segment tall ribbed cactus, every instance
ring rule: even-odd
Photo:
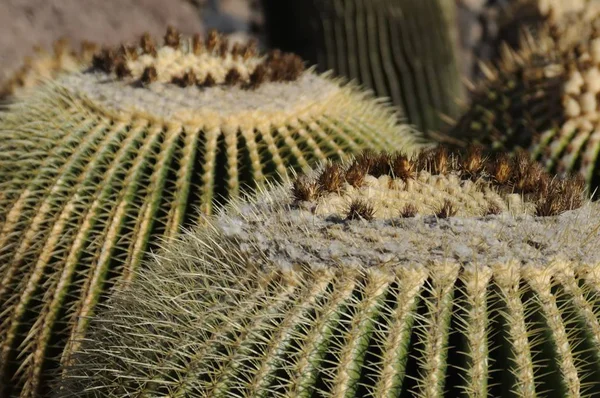
[[[59,395],[65,397],[154,397],[268,397],[325,396],[348,397],[473,397],[592,396],[600,387],[600,205],[582,202],[582,181],[553,179],[525,156],[484,160],[476,149],[458,159],[441,150],[425,153],[418,158],[368,154],[347,165],[333,164],[260,196],[257,200],[236,205],[178,243],[169,243],[132,285],[113,299],[94,322],[93,331],[68,372]]]
[[[525,36],[520,50],[515,51],[505,48],[503,60],[496,68],[483,66],[487,77],[475,90],[473,104],[450,131],[449,135],[460,138],[467,144],[478,142],[489,148],[502,151],[511,150],[517,147],[526,148],[552,172],[561,173],[577,171],[585,178],[592,191],[600,185],[600,133],[598,129],[599,102],[597,97],[600,92],[600,38],[599,21],[589,23],[561,24],[549,26],[538,32],[535,39],[530,35]]]
[[[439,116],[443,113],[452,116],[457,116],[459,109],[456,101],[464,96],[456,56],[456,29],[454,0],[297,0],[283,2],[278,0],[264,0],[268,40],[272,46],[297,53],[306,59],[318,64],[321,70],[334,70],[338,75],[346,76],[374,89],[377,95],[391,98],[394,103],[403,109],[409,121],[423,130],[439,129],[442,124]]]
[[[228,45],[226,39],[213,33],[204,41],[198,36],[188,39],[169,28],[164,46],[156,47],[149,36],[142,37],[139,46],[124,46],[117,50],[105,49],[94,58],[94,68],[82,73],[67,74],[13,104],[0,123],[0,396],[33,396],[46,390],[49,372],[67,359],[85,333],[96,304],[114,285],[131,281],[145,254],[160,241],[175,236],[182,225],[194,224],[199,212],[210,213],[215,206],[286,171],[288,166],[301,169],[329,157],[339,158],[363,148],[405,147],[410,150],[420,147],[410,129],[398,125],[393,110],[354,87],[304,69],[303,62],[295,56],[276,52],[262,56],[251,46]]]

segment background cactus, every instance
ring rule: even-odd
[[[251,202],[239,203],[178,243],[169,243],[126,292],[117,293],[94,322],[94,329],[69,371],[59,395],[64,397],[179,396],[193,397],[290,396],[471,397],[494,396],[563,396],[576,397],[597,394],[600,380],[600,305],[599,204],[582,203],[581,181],[553,179],[525,156],[484,160],[477,150],[456,159],[442,150],[423,154],[418,158],[368,154],[347,165],[331,164],[314,173],[274,189]]]
[[[67,74],[9,107],[0,124],[0,365],[0,396],[33,396],[46,390],[49,372],[65,361],[85,332],[96,303],[116,284],[130,282],[145,253],[160,241],[176,235],[180,227],[197,222],[198,212],[206,213],[242,191],[264,184],[267,178],[286,174],[288,166],[299,170],[327,157],[339,158],[365,147],[378,148],[397,146],[416,149],[420,146],[411,130],[398,124],[392,110],[357,88],[305,70],[303,63],[297,56],[275,52],[262,57],[253,46],[228,45],[226,39],[213,33],[205,40],[183,38],[172,28],[165,35],[165,46],[157,47],[146,34],[138,45],[104,50],[94,58],[94,68],[86,72]]]
[[[79,72],[90,66],[94,55],[98,46],[93,43],[85,41],[81,43],[81,47],[79,51],[74,50],[66,39],[60,39],[55,42],[53,46],[53,53],[50,54],[41,48],[35,49],[35,56],[26,58],[23,66],[16,71],[0,88],[0,99],[16,96],[22,91],[36,86],[49,79],[57,78],[61,73],[75,72]]]
[[[518,147],[525,148],[550,171],[562,174],[573,171],[580,172],[593,192],[600,184],[600,134],[597,129],[599,108],[597,96],[600,91],[600,43],[598,22],[569,25],[561,24],[548,26],[537,33],[535,38],[531,35],[525,35],[520,50],[513,51],[506,47],[499,67],[482,66],[487,78],[475,89],[473,104],[449,131],[450,136],[462,139],[465,146],[476,141],[496,151],[511,151]]]
[[[403,109],[409,122],[416,125],[423,131],[439,129],[442,125],[441,112],[451,116],[458,116],[459,108],[458,101],[464,94],[456,58],[457,35],[454,17],[454,0],[341,0],[299,0],[284,2],[276,0],[264,0],[267,37],[271,46],[296,53],[317,65],[323,71],[332,69],[341,76],[346,76],[374,89],[377,95],[391,98],[394,104]]]

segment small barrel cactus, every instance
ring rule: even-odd
[[[303,63],[297,56],[275,52],[259,55],[253,45],[229,45],[225,37],[212,33],[206,38],[183,38],[172,28],[167,31],[164,46],[158,46],[145,34],[138,45],[103,50],[94,57],[93,67],[84,72],[65,74],[43,87],[32,91],[10,106],[0,122],[0,322],[0,396],[34,396],[47,390],[48,374],[76,348],[98,301],[116,284],[129,283],[144,256],[158,242],[176,235],[181,227],[196,223],[199,211],[207,214],[230,198],[261,185],[278,174],[286,175],[288,166],[299,170],[328,157],[341,158],[360,149],[399,146],[412,151],[420,146],[412,130],[399,124],[393,110],[359,89],[305,69]]]
[[[81,43],[81,49],[77,51],[71,47],[68,40],[64,39],[58,39],[53,46],[53,53],[51,54],[41,48],[37,48],[33,57],[27,57],[22,67],[17,70],[0,88],[0,99],[13,96],[18,95],[24,91],[40,84],[49,79],[54,79],[63,73],[78,72],[90,66],[94,55],[98,49],[97,45],[91,42],[85,41]]]
[[[580,397],[600,391],[600,234],[600,205],[582,200],[582,180],[552,178],[525,155],[484,159],[476,149],[458,158],[441,149],[412,158],[368,153],[347,164],[332,163],[259,196],[256,200],[238,203],[177,243],[171,241],[131,285],[108,302],[105,310],[95,318],[89,340],[82,345],[58,392],[61,397],[167,396],[172,397],[365,397],[436,397],[537,396]]]
[[[498,68],[482,65],[487,77],[475,90],[473,104],[448,132],[451,137],[462,139],[465,145],[475,142],[497,151],[511,151],[517,148],[525,148],[551,172],[561,174],[568,172],[579,172],[586,180],[591,192],[600,186],[600,135],[598,120],[600,106],[597,97],[600,91],[600,26],[596,21],[566,26],[561,24],[548,26],[537,33],[535,39],[530,35],[525,35],[521,50],[515,51],[505,48],[503,59]]]
[[[284,2],[277,0],[264,0],[268,41],[272,46],[294,52],[315,63],[323,70],[333,69],[337,74],[351,78],[373,89],[377,95],[391,98],[394,104],[402,108],[410,123],[415,124],[421,131],[436,130],[442,126],[441,113],[455,117],[459,115],[458,99],[465,98],[456,57],[457,39],[454,0],[293,0]]]

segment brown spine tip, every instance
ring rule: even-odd
[[[180,36],[179,32],[172,26],[170,24],[167,28],[167,29],[166,33],[164,37],[164,44],[171,47],[176,49],[179,48],[180,44]]]
[[[445,175],[450,171],[451,167],[450,160],[447,149],[444,147],[439,147],[435,149],[432,159],[431,169],[433,174],[441,175]]]
[[[188,87],[193,86],[197,84],[197,78],[195,74],[191,71],[188,71],[185,73],[180,77],[174,77],[172,80],[173,83],[178,85],[182,87]]]
[[[219,43],[219,35],[216,30],[211,30],[208,35],[207,39],[206,40],[206,47],[209,52],[213,52],[217,47]]]
[[[395,178],[399,178],[405,181],[411,178],[413,178],[414,174],[414,163],[411,162],[408,157],[401,154],[397,154],[392,161],[392,173]]]
[[[238,70],[235,68],[231,68],[226,75],[225,80],[225,84],[228,85],[235,85],[241,82],[242,81],[242,77]]]
[[[223,37],[220,41],[219,46],[218,53],[221,58],[225,58],[227,55],[229,51],[229,41],[225,38]]]
[[[232,56],[234,60],[236,60],[241,57],[243,56],[243,52],[244,52],[243,48],[241,44],[236,42],[236,43],[233,44],[231,51]]]
[[[92,62],[93,58],[95,54],[98,50],[98,46],[97,44],[90,41],[85,41],[85,40],[81,42],[80,53],[80,59],[86,63]]]
[[[54,42],[53,45],[53,51],[55,58],[59,58],[63,55],[67,54],[71,49],[70,43],[68,39],[66,37],[62,37]]]
[[[494,180],[497,184],[504,185],[508,183],[510,179],[513,172],[513,167],[510,158],[505,154],[499,154],[496,158],[492,163],[490,173]]]
[[[201,34],[195,34],[192,38],[192,51],[194,55],[200,55],[202,52],[204,45],[203,41],[200,35]]]
[[[149,33],[145,32],[142,36],[140,40],[140,46],[144,54],[148,54],[154,56],[156,56],[156,47],[154,42]]]
[[[126,63],[122,61],[117,64],[117,65],[115,69],[116,74],[119,79],[123,79],[131,76],[131,71],[128,67]]]
[[[372,220],[374,216],[374,208],[366,202],[359,199],[354,199],[350,205],[347,212],[347,219],[350,220],[362,219],[368,221]]]
[[[259,64],[255,69],[250,75],[249,87],[253,89],[257,88],[261,85],[267,80],[268,76],[268,71],[266,67],[262,64]]]
[[[460,164],[463,175],[468,178],[474,179],[480,175],[484,168],[485,164],[485,159],[482,154],[482,146],[472,146],[467,149],[466,155],[462,158]]]
[[[212,87],[216,85],[216,81],[213,76],[209,73],[208,73],[205,78],[203,84],[202,82],[201,86],[206,87]]]
[[[326,166],[321,173],[317,180],[319,188],[322,192],[339,192],[342,188],[342,186],[344,179],[342,170],[338,164],[333,163]]]
[[[271,80],[281,82],[296,80],[304,71],[304,64],[300,57],[293,54],[283,54],[278,50],[274,50],[269,53],[265,62],[266,66],[271,70]]]
[[[345,179],[347,183],[356,188],[360,187],[363,183],[368,170],[361,164],[355,160],[351,165],[345,172]]]
[[[400,218],[412,218],[416,216],[418,212],[418,210],[414,204],[408,204],[401,210],[400,214]]]
[[[457,210],[450,201],[446,199],[443,203],[439,210],[436,214],[437,217],[443,219],[455,216],[457,214]]]
[[[137,60],[138,56],[137,48],[133,46],[121,45],[120,50],[120,54],[127,58],[133,60]]]
[[[242,55],[245,61],[249,59],[257,56],[258,52],[258,43],[255,38],[248,41],[248,43],[242,49]]]
[[[311,201],[315,199],[318,195],[318,187],[316,183],[310,181],[306,176],[302,175],[295,179],[292,188],[292,195],[293,199],[297,202],[302,201]]]
[[[110,73],[113,71],[115,64],[115,55],[111,48],[103,48],[100,52],[93,57],[92,63],[93,67],[101,70],[106,73]]]
[[[141,79],[142,84],[147,85],[157,80],[158,76],[157,73],[156,68],[152,66],[147,66],[144,70],[142,74]]]

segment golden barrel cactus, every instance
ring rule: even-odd
[[[307,70],[297,56],[275,52],[261,56],[252,45],[229,45],[225,37],[212,33],[205,39],[195,36],[187,39],[170,27],[160,47],[146,34],[137,45],[103,49],[93,58],[93,67],[85,71],[64,74],[12,104],[0,122],[0,335],[0,396],[43,396],[55,368],[66,361],[84,335],[96,304],[117,284],[126,284],[133,278],[145,254],[159,243],[176,235],[182,226],[194,225],[200,213],[211,213],[213,208],[280,175],[286,175],[288,168],[303,169],[324,158],[342,158],[361,149],[397,146],[413,150],[421,146],[412,130],[398,124],[393,110],[356,87]]]
[[[476,149],[458,158],[441,150],[414,157],[368,153],[352,162],[328,164],[314,172],[266,192],[254,200],[236,203],[203,228],[187,234],[179,243],[169,242],[127,290],[117,293],[93,323],[93,333],[77,355],[58,393],[62,397],[168,396],[173,397],[310,397],[314,396],[379,397],[593,396],[600,387],[600,254],[600,205],[583,201],[581,179],[554,179],[526,157],[485,159]]]

